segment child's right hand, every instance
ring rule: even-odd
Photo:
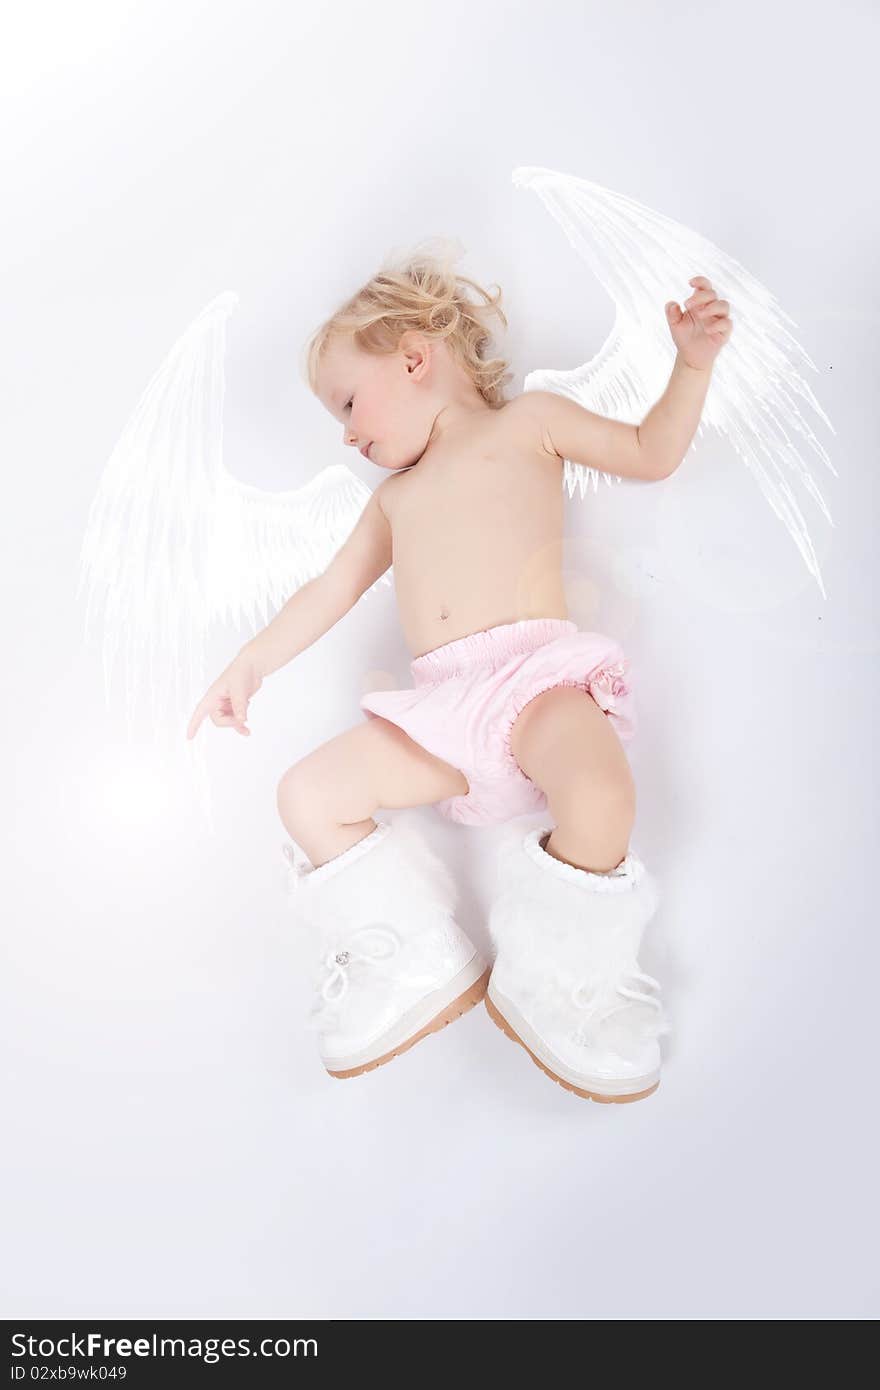
[[[190,721],[187,732],[187,740],[192,739],[204,718],[209,715],[213,723],[219,727],[232,726],[243,735],[250,736],[250,731],[245,724],[249,700],[260,688],[263,677],[254,659],[242,651],[211,686],[197,706]]]

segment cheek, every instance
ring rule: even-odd
[[[361,433],[370,439],[375,439],[385,432],[386,414],[377,403],[366,402],[358,414],[361,426]]]

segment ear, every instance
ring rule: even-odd
[[[420,380],[430,368],[432,359],[432,344],[426,336],[413,330],[408,330],[402,337],[399,344],[399,351],[403,354],[407,373],[413,380]]]

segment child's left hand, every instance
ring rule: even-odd
[[[676,302],[668,302],[665,307],[668,324],[679,355],[689,366],[699,369],[709,369],[732,331],[733,324],[730,318],[728,301],[717,299],[709,279],[697,275],[687,282],[695,288],[695,292],[685,303],[684,307],[688,312],[682,314]]]

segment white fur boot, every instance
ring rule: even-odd
[[[451,874],[414,824],[378,822],[375,830],[341,854],[315,869],[293,841],[281,846],[290,870],[290,894],[299,926],[309,934],[316,997],[309,1025],[318,1032],[320,1058],[333,1077],[355,1076],[383,1064],[467,1011],[485,995],[489,967],[453,918],[457,895]]]
[[[542,848],[552,830],[541,827],[514,835],[499,855],[499,889],[492,906],[488,929],[497,952],[485,1002],[491,1017],[550,1077],[581,1096],[604,1102],[637,1100],[652,1093],[659,1085],[661,1060],[658,1037],[670,1031],[658,996],[660,984],[639,969],[637,955],[645,927],[659,902],[656,884],[632,851],[611,874],[594,874],[562,862]]]

